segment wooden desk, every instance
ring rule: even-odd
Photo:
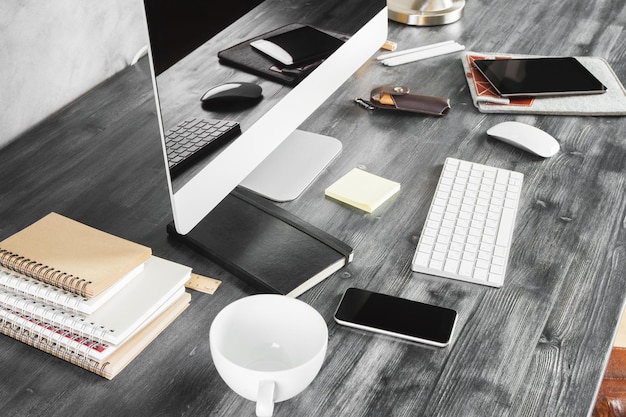
[[[625,298],[626,126],[624,118],[484,115],[472,105],[458,54],[392,68],[369,62],[302,126],[306,129],[340,138],[345,150],[301,198],[283,207],[354,246],[355,262],[301,297],[326,317],[330,334],[328,354],[319,376],[303,394],[276,406],[275,416],[398,416],[586,416],[590,411]],[[224,281],[215,296],[194,293],[191,307],[111,382],[6,337],[0,337],[0,400],[3,415],[253,416],[253,404],[230,391],[219,377],[209,356],[208,331],[212,319],[223,306],[253,291],[242,282],[166,237],[165,226],[171,217],[158,139],[157,123],[147,66],[143,63],[119,74],[0,151],[0,239],[8,236],[52,210],[152,247],[155,254],[193,266],[196,271]],[[411,273],[410,261],[446,155],[524,172],[525,181],[505,287],[495,289]],[[391,24],[389,37],[405,48],[455,38],[472,50],[555,55],[592,55],[606,58],[622,81],[626,81],[626,49],[625,6],[621,0],[550,2],[521,2],[511,0],[488,3],[468,0],[463,20],[450,26],[419,28]],[[460,312],[458,328],[451,346],[440,350],[337,326],[331,318],[342,292],[352,285],[454,308]],[[324,188],[355,165],[402,183],[402,193],[372,215],[361,214],[322,197]],[[443,118],[365,110],[351,102],[355,96],[367,96],[372,86],[403,83],[419,93],[451,97],[453,110]],[[513,119],[532,123],[556,136],[562,152],[546,161],[486,137],[485,130],[498,122]]]

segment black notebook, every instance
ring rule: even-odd
[[[274,293],[297,297],[341,268],[352,260],[353,249],[345,243],[295,216],[272,203],[243,188],[238,188],[232,192],[191,231],[185,235],[181,235],[176,232],[173,223],[168,224],[168,233],[196,250],[216,263],[253,286],[261,292]]]

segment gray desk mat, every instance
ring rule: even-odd
[[[475,78],[476,70],[472,69],[471,63],[473,59],[480,58],[492,59],[506,57],[510,58],[527,57],[538,57],[530,55],[520,55],[500,53],[487,53],[467,51],[461,59],[474,105],[483,113],[539,114],[554,115],[621,116],[626,115],[626,91],[606,60],[598,57],[575,57],[608,88],[605,94],[552,97],[544,97],[518,101],[506,99],[498,96],[480,74]]]

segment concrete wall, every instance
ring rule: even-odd
[[[52,1],[32,0],[1,0],[0,5],[0,148],[26,130],[107,78],[129,65],[135,55],[147,42],[142,0],[56,0]]]

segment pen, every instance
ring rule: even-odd
[[[460,51],[466,48],[462,45],[454,43],[437,48],[432,48],[403,55],[383,60],[382,63],[387,66],[395,66],[424,59]]]
[[[395,57],[413,53],[436,48],[442,47],[454,43],[453,39],[448,41],[445,41],[437,43],[404,50],[395,52],[384,53],[375,58],[380,61]]]

